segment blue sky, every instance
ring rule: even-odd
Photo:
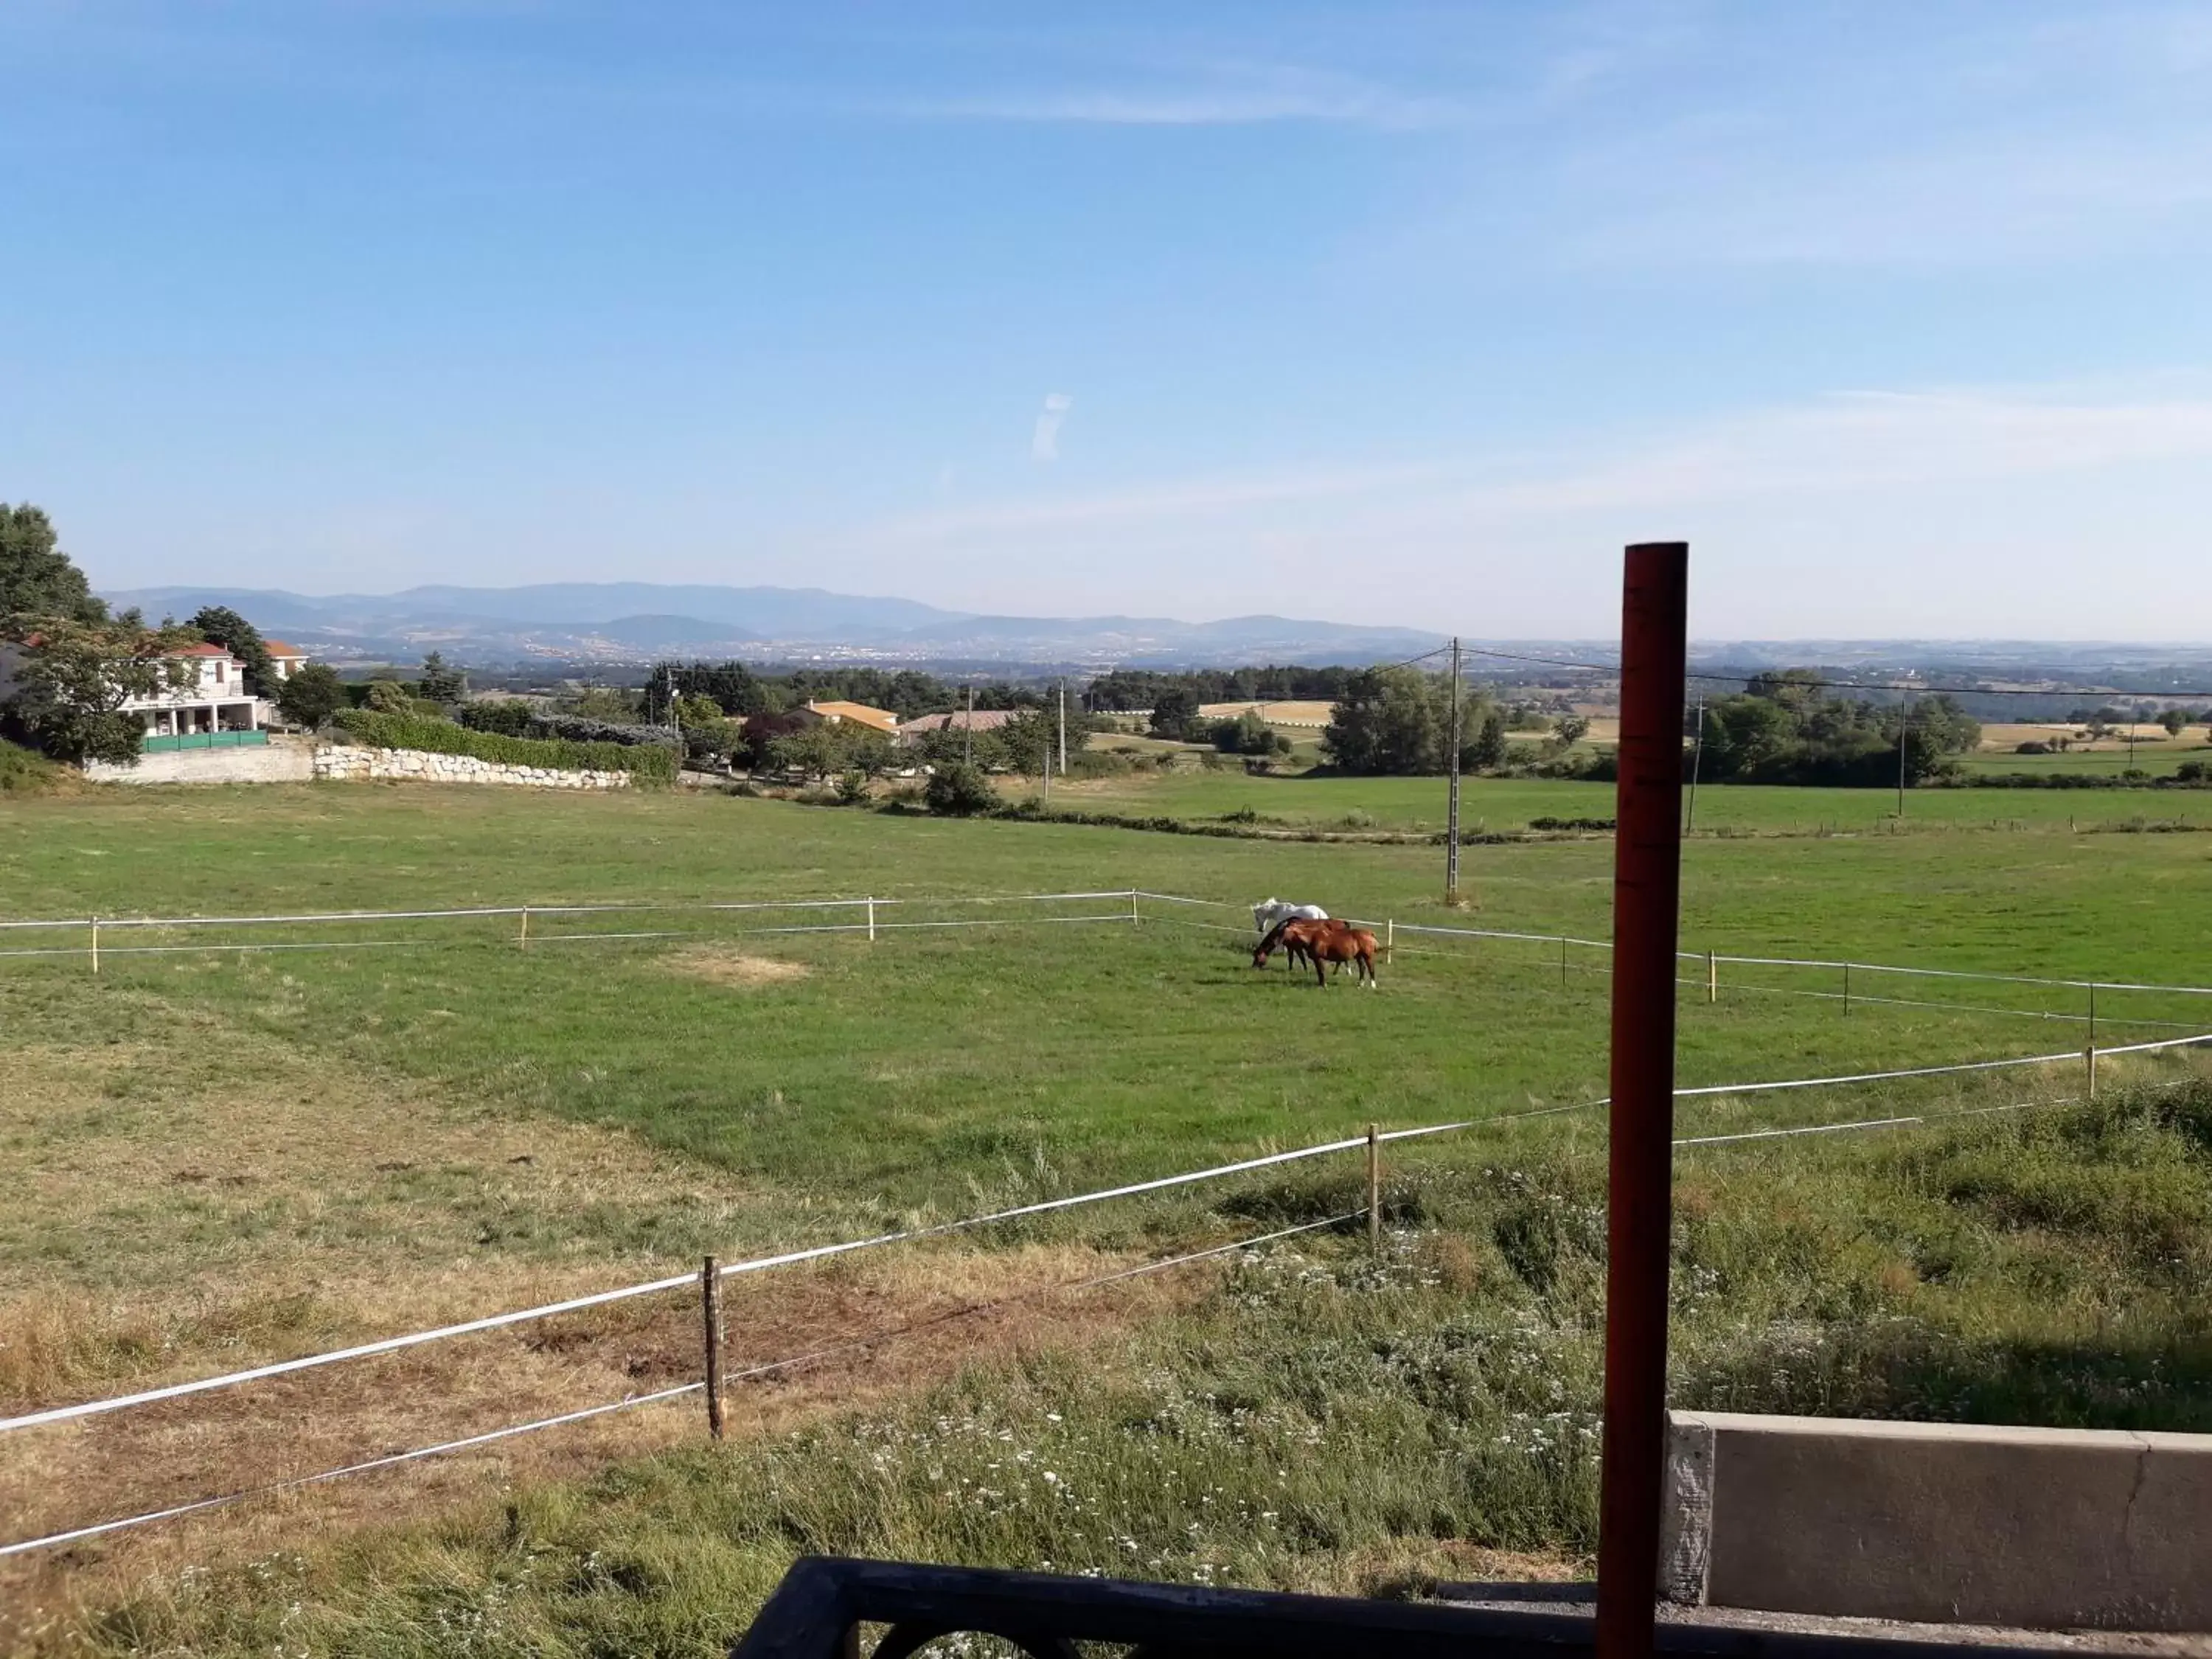
[[[206,4],[12,0],[0,9],[0,499],[40,501],[101,586],[216,581],[322,592],[592,577],[819,585],[993,611],[1220,615],[1261,610],[1534,637],[1611,633],[1623,541],[1689,538],[1700,635],[2212,638],[2212,44],[2204,3],[1539,3],[665,4],[517,0],[240,0]]]

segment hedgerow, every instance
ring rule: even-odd
[[[676,774],[676,756],[670,748],[617,743],[526,738],[471,730],[442,719],[352,709],[341,712],[335,719],[340,728],[362,743],[376,747],[467,756],[493,763],[556,769],[629,772],[640,782],[672,782]]]

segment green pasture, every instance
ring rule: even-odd
[[[1960,757],[1961,765],[1972,773],[2117,776],[2132,768],[2154,776],[2171,775],[2184,762],[2212,760],[2212,743],[2206,743],[2202,729],[2189,729],[2179,738],[2143,739],[2137,744],[2132,760],[2126,746],[2094,749],[2074,747],[2063,751],[2040,755],[2024,755],[2001,750],[1980,750]]]
[[[1892,790],[1707,785],[1698,789],[1692,830],[1698,835],[1894,835],[1928,830],[2123,829],[2144,822],[2212,829],[2212,792],[1948,787],[1908,789],[1901,820]],[[1253,776],[1232,759],[1218,770],[1148,771],[1054,788],[1054,806],[1207,822],[1248,811],[1258,815],[1258,828],[1352,831],[1375,830],[1442,834],[1446,822],[1446,781],[1431,777]],[[1530,779],[1469,778],[1462,785],[1462,828],[1469,832],[1521,832],[1535,818],[1611,818],[1614,809],[1613,784]],[[2053,763],[2103,762],[2108,756],[2047,757]],[[2042,770],[2093,771],[2108,769],[2062,763]],[[1984,770],[2027,771],[2032,768],[1981,764]],[[2170,772],[2184,755],[2160,769]]]
[[[1611,842],[1604,839],[1467,848],[1462,868],[1472,908],[1443,908],[1437,848],[1219,841],[1074,826],[952,822],[766,801],[654,793],[599,798],[430,790],[308,788],[118,796],[27,803],[0,819],[0,873],[27,913],[111,917],[97,985],[82,956],[0,959],[0,1002],[12,1040],[96,1042],[114,1017],[103,1004],[144,995],[325,1058],[403,1072],[473,1099],[634,1129],[656,1145],[778,1183],[890,1203],[964,1208],[979,1186],[1017,1178],[1060,1186],[1158,1172],[1350,1132],[1370,1119],[1401,1125],[1492,1115],[1603,1092],[1605,953],[1577,945],[1403,935],[1377,995],[1250,967],[1245,904],[1274,894],[1373,921],[1601,939],[1608,930]],[[2199,926],[2212,844],[2192,836],[1992,834],[1955,828],[1945,835],[1698,840],[1685,857],[1685,948],[2112,980],[2212,979]],[[1729,967],[1711,1006],[1699,964],[1686,963],[1680,1070],[1686,1085],[2078,1048],[2081,1016],[2087,999],[2063,990],[1859,975],[1852,1008],[1831,970]],[[884,921],[1000,923],[855,935],[754,931],[857,919],[857,912],[654,912],[537,920],[534,948],[520,949],[516,918],[131,932],[112,918],[598,902],[736,902],[875,894]],[[1132,886],[1224,902],[1218,909],[1146,902],[1145,921],[1044,922],[1042,916],[1121,915],[1120,899],[981,908],[933,902],[958,896]],[[2106,993],[2105,1042],[2185,1029],[2203,1000]],[[730,984],[684,956],[698,950],[764,956],[803,968],[803,978]],[[118,946],[333,943],[347,948],[132,955]],[[0,936],[18,948],[82,946],[86,930]]]

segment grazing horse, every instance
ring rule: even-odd
[[[1312,965],[1307,941],[1309,931],[1322,923],[1293,917],[1278,921],[1260,941],[1254,952],[1254,967],[1263,969],[1274,950],[1279,946],[1285,951],[1288,966],[1296,968]]]
[[[1288,951],[1301,952],[1316,971],[1318,984],[1327,986],[1328,963],[1354,963],[1358,979],[1374,989],[1376,983],[1374,963],[1377,945],[1373,933],[1341,921],[1293,921],[1279,923],[1255,951],[1254,966],[1262,967],[1278,943]]]

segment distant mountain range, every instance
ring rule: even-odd
[[[484,667],[535,663],[634,665],[671,656],[738,657],[762,662],[827,659],[863,664],[1166,667],[1252,663],[1363,664],[1415,655],[1443,642],[1440,634],[1255,615],[1200,623],[1152,617],[1030,617],[966,614],[902,599],[844,595],[813,588],[566,583],[499,588],[423,586],[386,595],[307,596],[278,590],[161,587],[111,592],[104,597],[154,617],[186,617],[208,605],[231,607],[266,632],[337,663],[412,662],[434,648],[460,663]]]

